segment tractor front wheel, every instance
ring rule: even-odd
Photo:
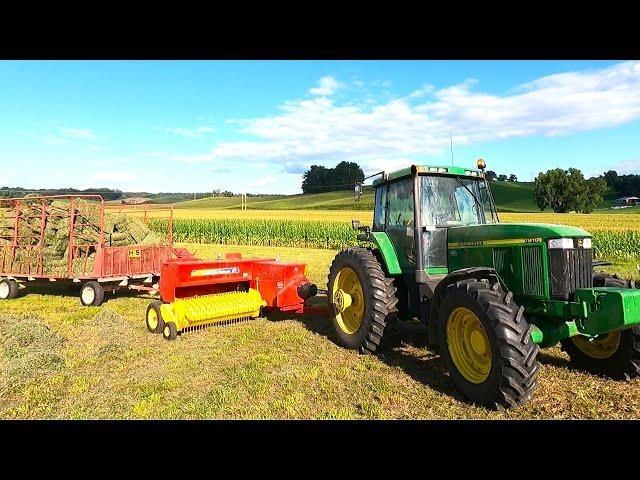
[[[562,349],[569,355],[571,363],[576,367],[587,372],[621,380],[628,380],[640,376],[640,326],[635,326],[626,330],[609,332],[592,339],[579,335],[561,341]]]
[[[510,293],[505,293],[498,282],[473,278],[459,281],[446,287],[437,315],[437,328],[441,356],[455,386],[467,398],[473,402],[491,409],[501,409],[515,407],[527,401],[536,387],[539,365],[536,358],[539,348],[531,338],[531,327],[522,314],[524,309],[515,304]]]
[[[355,247],[338,252],[330,268],[328,280],[328,299],[331,324],[341,346],[365,353],[374,353],[379,350],[387,323],[391,321],[397,310],[396,305],[398,301],[392,278],[387,278],[379,261],[368,248]]]

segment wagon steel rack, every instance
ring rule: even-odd
[[[157,212],[163,212],[168,224],[166,243],[159,246],[140,245],[112,246],[105,238],[105,201],[101,195],[56,195],[23,198],[0,199],[0,211],[5,221],[13,224],[13,235],[0,235],[0,299],[13,298],[18,295],[19,285],[42,285],[63,284],[80,286],[80,300],[85,305],[99,306],[103,301],[105,291],[132,290],[156,293],[162,265],[168,260],[186,258],[191,256],[186,250],[173,248],[173,213],[174,205],[145,208],[143,218],[146,224],[150,218],[159,218]],[[62,219],[69,222],[69,232],[66,265],[55,270],[45,256],[47,225]],[[96,232],[90,238],[85,234],[87,230]],[[95,253],[93,265],[88,260]],[[150,210],[156,213],[149,215]]]

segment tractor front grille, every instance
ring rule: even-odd
[[[522,247],[523,288],[523,294],[530,296],[544,296],[544,281],[542,252],[542,248],[538,246]]]
[[[549,267],[551,290],[551,297],[555,299],[567,300],[571,300],[576,289],[583,288],[589,288],[593,286],[592,271],[592,249],[574,248],[576,249],[553,249],[549,250],[550,269]]]

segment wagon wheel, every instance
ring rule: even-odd
[[[99,306],[103,303],[104,299],[104,289],[97,281],[91,281],[84,284],[80,292],[80,296],[81,302],[84,306]]]
[[[18,283],[13,279],[9,279],[7,278],[0,281],[0,300],[12,299],[17,297],[18,293]]]

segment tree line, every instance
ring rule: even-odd
[[[357,182],[362,182],[365,177],[362,169],[354,162],[341,161],[335,168],[329,168],[318,165],[312,165],[309,170],[305,171],[303,175],[302,189],[304,194],[328,192],[342,190],[352,190]]]
[[[494,171],[490,170],[486,172],[486,179],[491,182],[492,181],[502,181],[517,182],[518,180],[516,175],[514,174],[507,175],[503,174],[498,174]]]
[[[609,170],[603,174],[602,178],[604,179],[610,189],[615,192],[620,196],[640,196],[640,175],[635,174],[619,175],[615,170]]]
[[[242,195],[226,190],[216,189],[206,192],[162,192],[154,194],[146,192],[125,192],[117,189],[101,188],[78,189],[72,188],[50,189],[27,189],[20,187],[6,187],[0,187],[0,198],[22,198],[28,195],[33,196],[77,195],[85,195],[94,194],[101,195],[105,201],[120,200],[135,197],[143,197],[153,200],[157,198],[166,199],[173,202],[214,197],[233,197]],[[267,197],[276,195],[264,194],[256,194],[246,193],[247,197]]]

